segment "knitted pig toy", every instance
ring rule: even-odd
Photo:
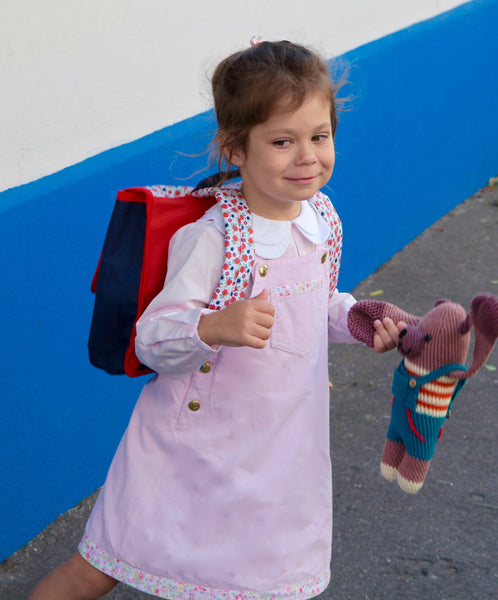
[[[479,294],[473,298],[468,315],[461,305],[443,299],[436,302],[434,308],[421,318],[407,313],[392,304],[371,300],[360,301],[351,308],[348,315],[348,326],[353,336],[358,340],[372,347],[375,330],[373,324],[376,319],[390,318],[396,323],[404,321],[408,327],[399,333],[398,350],[404,358],[394,373],[392,389],[393,395],[391,418],[381,462],[381,473],[386,479],[395,480],[405,492],[417,493],[423,485],[436,446],[453,401],[465,382],[481,368],[492,351],[498,337],[498,297],[490,294]],[[473,326],[475,341],[472,364],[468,369],[465,365]]]

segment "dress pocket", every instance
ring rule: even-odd
[[[308,355],[315,347],[326,332],[327,322],[326,290],[322,278],[304,283],[278,286],[270,290],[270,301],[275,307],[275,317],[274,324],[271,330],[270,344],[273,349],[284,351],[300,357]]]

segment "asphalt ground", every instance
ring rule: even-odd
[[[498,515],[497,446],[498,402],[498,348],[494,349],[485,367],[469,381],[454,404],[453,414],[437,447],[424,487],[417,495],[406,494],[394,483],[387,482],[379,474],[379,464],[390,414],[392,372],[401,359],[395,351],[380,355],[358,345],[331,346],[331,449],[333,461],[334,521],[332,581],[319,600],[490,600],[498,597],[497,519]],[[354,290],[357,299],[373,298],[391,302],[416,315],[422,315],[430,309],[437,298],[445,297],[460,303],[468,310],[473,296],[480,292],[498,293],[498,188],[488,187],[475,194],[428,229]],[[23,548],[0,564],[0,600],[24,600],[35,583],[74,552],[96,497],[95,493],[56,521]],[[138,600],[152,597],[120,584],[105,598],[109,600]]]

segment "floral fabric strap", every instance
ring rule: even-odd
[[[225,258],[219,282],[208,307],[213,310],[219,310],[238,300],[244,299],[249,283],[253,265],[255,260],[252,216],[240,189],[232,188],[212,188],[208,191],[215,196],[220,205],[224,221],[225,233]],[[209,190],[201,190],[202,194]]]
[[[336,288],[339,274],[341,258],[343,233],[341,221],[330,200],[324,193],[317,192],[311,200],[312,203],[329,226],[331,232],[327,242],[328,246],[328,250],[330,267],[329,292],[329,297],[331,298]]]
[[[187,186],[152,186],[148,188],[155,197],[176,197],[189,194],[200,197],[214,196],[221,206],[225,230],[225,259],[220,280],[209,304],[210,309],[219,310],[238,300],[244,299],[255,260],[252,216],[240,189],[240,184],[235,183],[222,188],[218,187],[203,188],[198,190]],[[327,242],[330,268],[329,294],[330,298],[336,289],[340,266],[342,243],[342,228],[340,220],[329,198],[321,192],[317,192],[310,201],[330,228],[331,233]]]
[[[195,195],[210,195],[214,194],[220,204],[224,218],[225,234],[225,259],[220,280],[208,308],[218,310],[227,306],[237,300],[244,299],[249,282],[254,262],[254,233],[251,214],[239,187],[235,183],[233,187],[221,188],[208,188],[196,191]],[[340,266],[342,243],[342,226],[338,215],[328,197],[321,192],[317,192],[310,201],[330,228],[330,235],[327,241],[330,268],[329,291],[330,298],[336,289]]]
[[[194,188],[190,186],[184,186],[162,185],[155,185],[153,186],[148,186],[144,187],[151,192],[154,197],[165,198],[172,198],[184,196],[192,193]]]

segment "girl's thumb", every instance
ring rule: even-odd
[[[268,289],[264,289],[256,296],[252,299],[263,300],[267,301],[269,297],[269,291]]]

